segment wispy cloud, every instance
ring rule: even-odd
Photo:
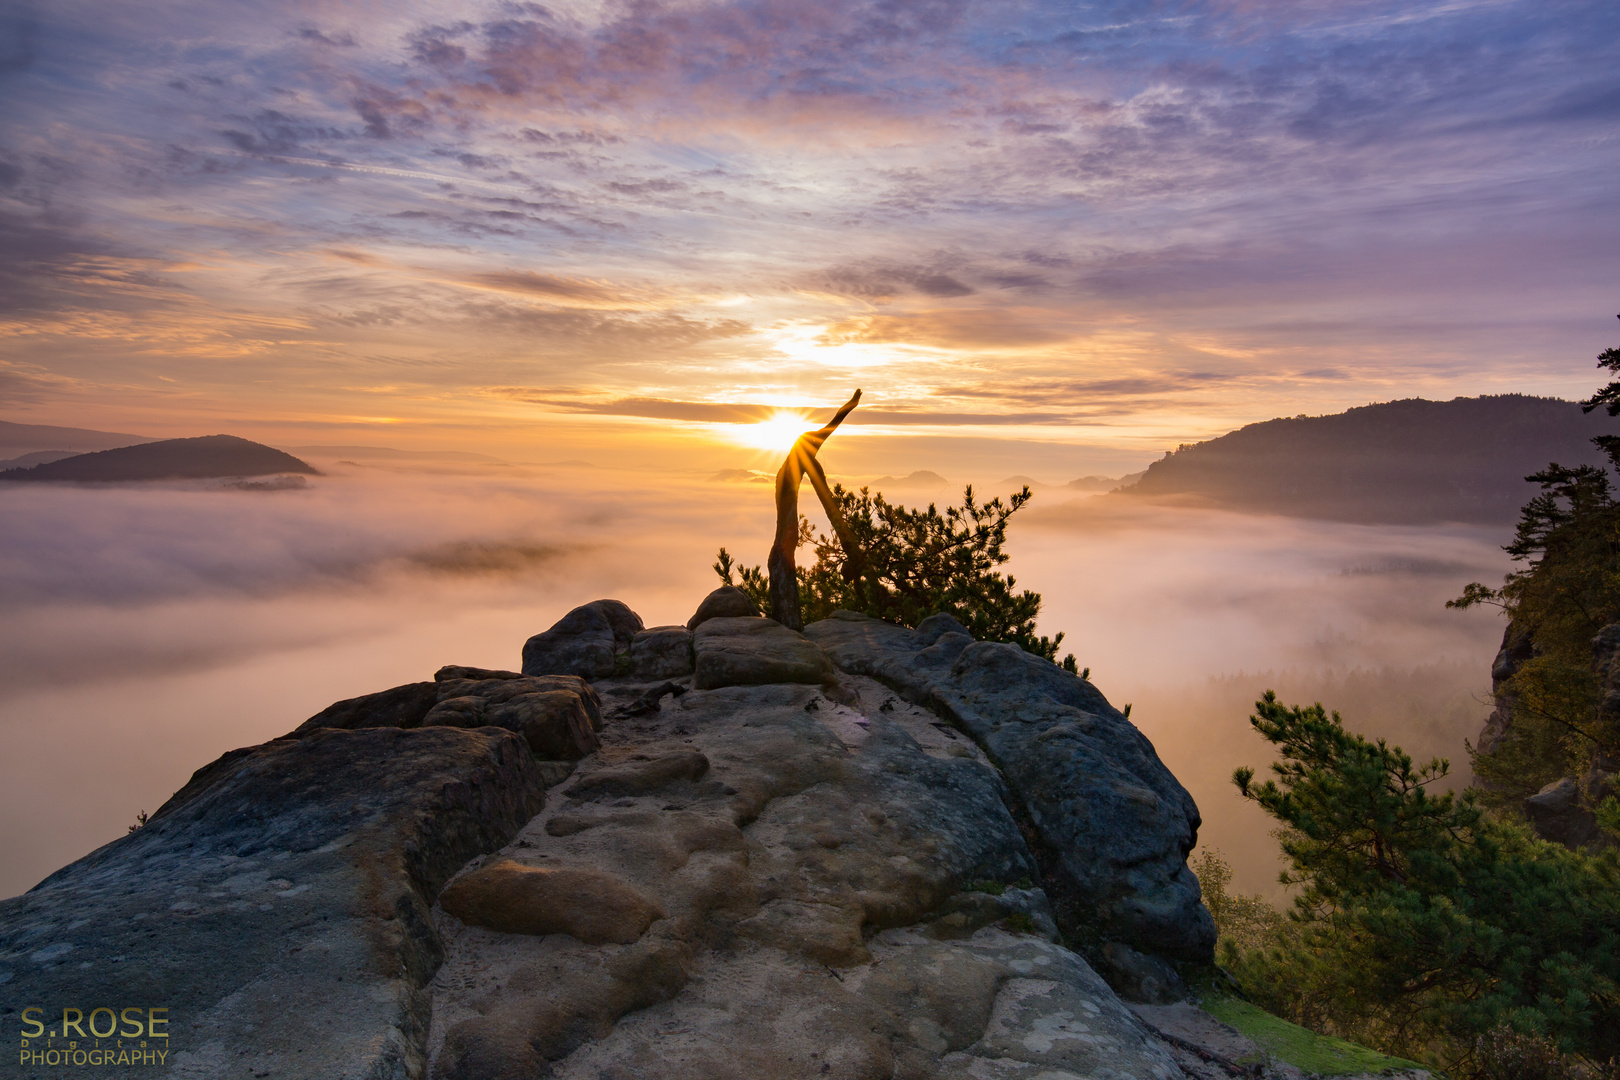
[[[172,341],[185,357],[217,350],[248,366],[206,374],[207,397],[248,408],[265,377],[309,388],[280,406],[286,413],[353,412],[351,368],[378,352],[451,362],[432,386],[476,411],[491,385],[586,384],[595,400],[702,399],[771,385],[830,395],[850,371],[896,411],[997,375],[1057,396],[1040,411],[1062,416],[1119,378],[1176,386],[1181,429],[1415,392],[1579,392],[1611,306],[1620,200],[1613,183],[1620,91],[1620,14],[1602,0],[1307,4],[1182,0],[1168,5],[748,0],[703,3],[401,6],[384,15],[356,4],[238,8],[174,0],[127,12],[74,0],[9,18],[0,29],[0,72],[9,105],[0,138],[0,303],[9,356],[72,378],[30,405],[66,413],[107,389],[161,412],[197,369],[117,361],[102,343],[123,335],[145,358]],[[412,389],[391,399],[393,411],[424,415]]]

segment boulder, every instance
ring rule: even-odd
[[[336,702],[308,719],[291,734],[296,738],[321,728],[352,729],[378,727],[413,728],[419,726],[438,699],[436,682],[416,682],[375,693]]]
[[[456,666],[442,667],[432,683],[417,683],[333,704],[294,731],[289,737],[300,738],[323,727],[365,728],[374,727],[500,727],[518,734],[541,760],[574,761],[598,748],[602,719],[600,698],[589,684],[577,676],[525,677],[515,673]]]
[[[423,724],[471,728],[488,726],[504,728],[521,736],[539,759],[563,761],[575,761],[598,748],[602,719],[600,699],[593,687],[576,676],[517,677],[509,678],[448,678],[437,683],[439,701],[423,720]]]
[[[641,619],[619,600],[603,599],[575,608],[549,629],[528,639],[522,650],[522,674],[527,676],[544,675],[573,675],[591,679],[605,678],[613,674],[618,655],[628,650],[635,635],[644,628]]]
[[[557,761],[578,760],[598,748],[600,722],[593,723],[580,695],[572,690],[552,689],[513,695],[498,701],[473,695],[453,697],[439,702],[424,720],[424,726],[443,726],[468,728],[495,727],[506,729],[520,735],[537,758]]]
[[[950,616],[934,615],[915,631],[850,612],[839,612],[806,628],[804,636],[821,644],[840,669],[881,679],[909,701],[925,705],[969,734],[996,760],[1041,842],[1038,851],[1061,928],[1176,959],[1209,962],[1213,957],[1214,927],[1186,861],[1202,821],[1193,799],[1159,760],[1150,742],[1089,682],[1011,644],[973,642]]]
[[[1145,954],[1119,942],[1107,942],[1100,951],[1097,958],[1101,972],[1126,1002],[1150,1005],[1169,1005],[1188,999],[1190,991],[1174,966],[1161,957]]]
[[[695,661],[694,684],[699,689],[775,683],[821,684],[832,676],[832,666],[824,652],[812,641],[772,620],[761,617],[717,617],[704,620],[693,636]]]
[[[445,679],[438,682],[437,701],[441,703],[450,699],[466,696],[478,697],[492,704],[504,703],[526,694],[551,691],[565,691],[577,695],[591,720],[593,727],[599,729],[602,721],[602,709],[600,695],[585,679],[575,676],[560,675],[556,676]]]
[[[648,680],[679,678],[693,673],[693,635],[687,628],[676,626],[661,626],[638,632],[632,640],[630,647],[630,675],[634,678]]]
[[[436,672],[434,678],[436,682],[467,679],[474,680],[509,680],[523,677],[521,673],[500,669],[488,669],[463,665],[444,665]]]
[[[65,1006],[166,1007],[170,1038],[148,1042],[165,1053],[166,1074],[205,1076],[423,1076],[430,1001],[427,985],[441,961],[444,943],[429,913],[440,888],[467,860],[502,845],[541,807],[544,792],[532,757],[516,737],[504,732],[385,728],[325,730],[232,753],[183,802],[172,801],[145,826],[64,867],[24,895],[0,901],[0,964],[9,1001],[59,1011]]]
[[[1523,803],[1524,810],[1531,825],[1540,837],[1573,849],[1595,842],[1602,836],[1594,814],[1583,807],[1581,796],[1581,786],[1574,777],[1564,777],[1546,785],[1534,795],[1526,798]]]
[[[445,911],[466,923],[509,933],[532,934],[566,933],[588,944],[633,943],[664,913],[653,900],[614,875],[587,868],[558,868],[525,866],[506,859],[460,875],[441,893],[440,902]]]
[[[1009,809],[1011,796],[994,767],[933,727],[938,718],[909,706],[884,709],[894,695],[870,678],[847,676],[850,706],[833,701],[818,686],[778,683],[692,690],[662,709],[604,729],[602,749],[582,762],[554,800],[486,866],[471,868],[443,894],[446,963],[435,983],[429,1050],[435,1080],[551,1075],[559,1080],[760,1078],[1106,1076],[1121,1080],[1180,1080],[1170,1050],[1128,1010],[1082,957],[1059,944],[1035,861]],[[573,932],[493,931],[494,921],[538,908],[541,931],[584,916],[598,892],[636,914],[616,934],[595,945]],[[458,890],[497,872],[505,881],[491,916],[471,915]],[[641,687],[602,686],[609,712]],[[528,888],[544,900],[517,899]],[[483,925],[463,925],[457,910]]]
[[[686,625],[688,630],[695,631],[703,623],[713,618],[755,617],[762,614],[757,606],[741,589],[730,585],[719,587],[706,596]]]

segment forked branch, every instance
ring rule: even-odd
[[[820,448],[860,401],[861,392],[858,388],[849,400],[823,428],[803,433],[795,442],[776,476],[777,526],[775,540],[768,559],[770,605],[772,618],[793,630],[801,630],[803,625],[795,560],[799,537],[798,497],[803,478],[808,474],[849,560],[845,571],[857,580],[860,573],[861,557],[853,535],[833,496],[816,456]]]

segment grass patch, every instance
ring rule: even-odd
[[[1321,1035],[1275,1016],[1250,1003],[1232,997],[1211,995],[1199,1003],[1206,1012],[1245,1035],[1277,1059],[1308,1072],[1328,1076],[1336,1076],[1427,1068],[1418,1063],[1391,1057],[1341,1039]]]

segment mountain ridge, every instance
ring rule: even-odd
[[[1439,402],[1418,398],[1371,404],[1324,416],[1281,418],[1250,424],[1204,443],[1184,444],[1149,466],[1139,481],[1119,493],[1126,496],[1199,500],[1240,510],[1366,523],[1427,524],[1449,521],[1494,525],[1514,522],[1528,493],[1523,479],[1553,460],[1566,465],[1601,464],[1603,459],[1589,438],[1613,430],[1613,421],[1599,414],[1585,415],[1577,402],[1507,393]]]
[[[183,439],[160,440],[81,454],[32,466],[0,472],[0,482],[126,482],[151,480],[265,476],[275,474],[320,475],[312,466],[288,453],[240,437],[222,434]]]

